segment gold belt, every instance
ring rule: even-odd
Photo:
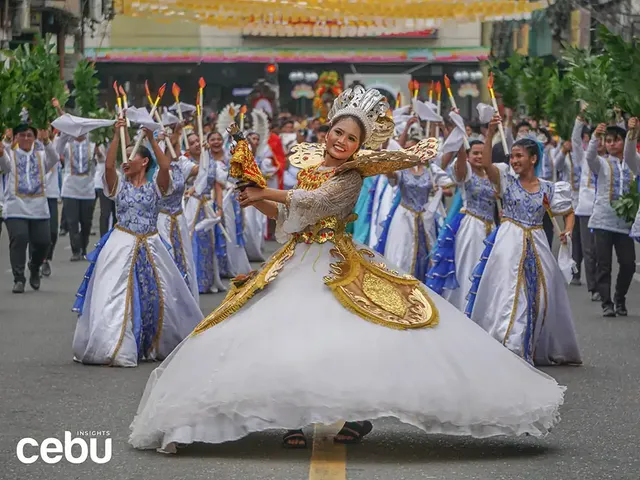
[[[181,208],[178,212],[174,213],[172,213],[167,210],[160,210],[160,213],[167,215],[173,218],[174,219],[178,217],[179,215],[183,214],[183,210]]]
[[[116,224],[114,228],[129,234],[138,238],[147,238],[157,234],[158,232],[159,231],[155,230],[151,232],[143,234],[134,232],[131,230],[118,224]]]
[[[542,225],[527,226],[517,221],[507,217],[504,217],[500,220],[503,222],[507,222],[512,223],[522,229],[526,231],[531,231],[540,229],[544,229]]]
[[[347,224],[357,219],[357,214],[352,214],[345,219],[341,220],[334,216],[328,217],[320,220],[312,227],[305,231],[293,234],[293,238],[296,243],[304,243],[308,244],[315,243],[322,244],[331,241],[345,233]]]

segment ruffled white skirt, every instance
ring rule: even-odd
[[[384,255],[392,265],[396,265],[403,271],[413,273],[418,259],[418,254],[419,250],[423,250],[428,254],[435,245],[437,240],[436,236],[434,216],[425,211],[420,213],[409,210],[402,203],[397,207],[390,224],[385,249]],[[421,222],[424,226],[424,231],[426,235],[426,245],[419,245],[418,222]],[[424,278],[418,279],[424,282]]]
[[[179,240],[179,245],[174,245],[171,228],[172,219],[170,215],[161,212],[158,217],[157,225],[159,234],[164,241],[172,247],[171,254],[178,267],[178,261],[184,261],[186,265],[186,281],[197,303],[199,300],[198,283],[195,264],[191,239],[187,222],[185,215],[181,214],[176,217],[177,237]],[[176,248],[181,248],[180,252],[175,251]],[[178,260],[178,256],[183,257],[183,260]]]
[[[151,375],[131,428],[130,443],[140,449],[165,447],[173,442],[188,444],[192,442],[219,443],[238,439],[250,433],[271,429],[297,429],[313,423],[330,424],[342,419],[359,420],[393,417],[428,432],[483,437],[498,435],[544,434],[559,420],[558,409],[563,401],[564,388],[507,350],[446,301],[431,292],[432,298],[439,311],[440,324],[433,328],[410,330],[395,330],[366,321],[343,307],[324,284],[323,279],[334,260],[329,254],[332,244],[300,244],[277,278],[239,311],[221,323],[185,341]]]

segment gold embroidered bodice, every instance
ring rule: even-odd
[[[402,274],[388,268],[382,258],[366,248],[357,248],[350,235],[345,232],[347,224],[356,218],[352,213],[362,185],[362,176],[355,170],[350,170],[335,176],[333,170],[314,165],[300,171],[298,177],[298,188],[290,192],[288,206],[280,205],[277,223],[277,239],[286,244],[268,260],[260,270],[233,280],[231,289],[220,306],[197,326],[193,334],[198,334],[219,323],[235,313],[255,295],[276,279],[279,273],[294,255],[298,243],[319,244],[331,243],[330,255],[335,260],[323,280],[325,284],[344,307],[366,320],[395,329],[411,329],[437,326],[439,319],[438,311],[421,282],[410,275]]]

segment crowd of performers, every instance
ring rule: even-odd
[[[372,419],[391,416],[429,432],[475,436],[545,434],[558,421],[565,390],[535,366],[582,363],[565,284],[580,285],[584,277],[591,300],[601,302],[603,316],[627,315],[626,298],[635,269],[634,238],[640,238],[640,221],[632,225],[616,215],[611,203],[627,193],[640,168],[637,150],[637,119],[589,126],[578,116],[571,139],[558,139],[548,128],[481,105],[482,131],[466,127],[455,109],[445,119],[422,115],[425,103],[391,109],[381,93],[355,86],[336,98],[327,123],[301,136],[289,119],[278,126],[260,109],[249,113],[250,128],[234,130],[237,108],[228,105],[205,135],[166,111],[155,127],[142,123],[137,140],[127,137],[128,110],[118,118],[110,145],[96,147],[85,134],[35,130],[20,124],[0,147],[3,188],[3,216],[8,230],[15,293],[23,293],[27,266],[31,288],[40,289],[40,275],[48,275],[58,229],[58,197],[62,196],[73,261],[86,258],[89,263],[72,308],[79,314],[73,342],[74,361],[86,364],[133,366],[144,360],[165,360],[150,377],[129,437],[133,447],[173,452],[183,443],[232,441],[254,431],[285,428],[284,447],[305,448],[304,425],[349,419],[334,441],[354,444],[372,430]],[[221,305],[205,319],[199,307],[199,294],[229,290]],[[99,198],[101,238],[94,249],[88,248],[95,198]],[[273,237],[285,245],[268,259],[265,253],[265,239]],[[613,248],[620,266],[613,293],[610,288]],[[57,183],[58,169],[64,170],[61,191]],[[250,262],[266,262],[253,272]]]

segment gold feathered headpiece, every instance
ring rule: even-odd
[[[358,85],[343,91],[335,100],[328,116],[331,123],[344,116],[354,116],[361,121],[365,129],[365,140],[363,146],[373,150],[377,149],[393,135],[394,129],[394,121],[388,116],[389,104],[385,96],[375,89],[367,89]]]

